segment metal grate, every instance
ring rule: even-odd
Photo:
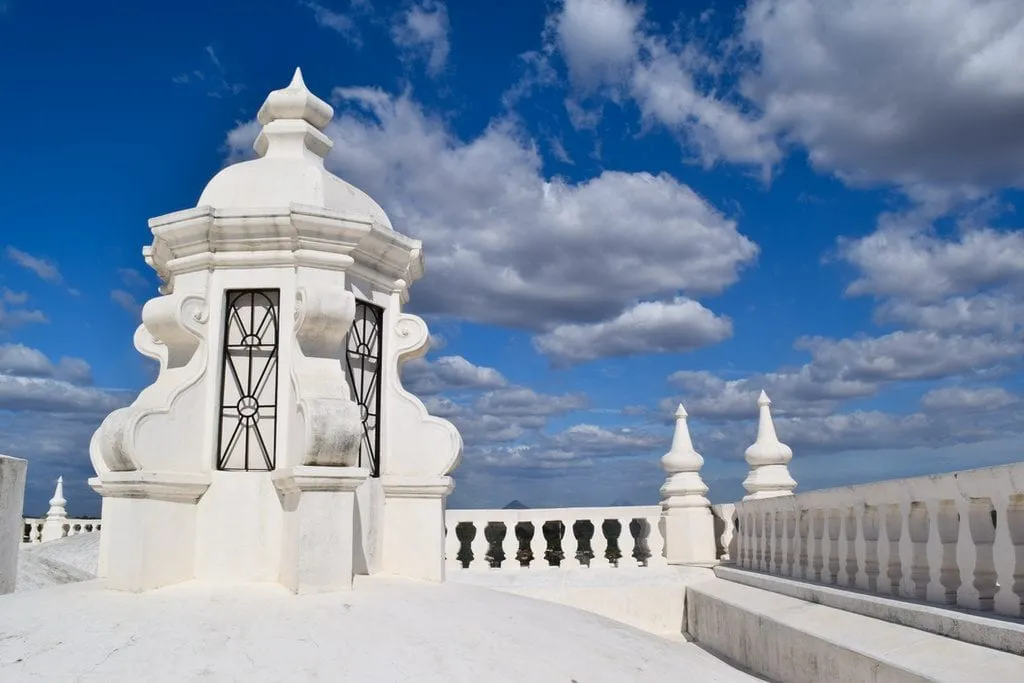
[[[346,349],[347,376],[356,403],[360,406],[363,431],[359,454],[359,465],[369,467],[372,476],[379,476],[381,400],[381,372],[383,309],[366,301],[357,300],[355,318],[347,336]]]
[[[220,414],[217,469],[227,471],[270,471],[275,470],[279,332],[279,290],[229,290],[226,294],[222,363]]]

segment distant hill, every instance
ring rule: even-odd
[[[503,509],[517,510],[526,509],[530,507],[517,500],[514,500],[504,506]]]

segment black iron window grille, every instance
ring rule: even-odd
[[[227,471],[271,471],[275,469],[279,344],[279,290],[231,290],[227,292],[225,308],[217,469]]]
[[[346,340],[346,360],[347,376],[354,399],[360,408],[363,431],[359,454],[359,465],[368,467],[373,477],[379,476],[380,463],[381,367],[383,321],[384,309],[365,301],[357,300],[355,317]]]

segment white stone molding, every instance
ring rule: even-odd
[[[790,476],[787,466],[793,456],[792,449],[778,440],[770,410],[771,401],[763,390],[758,398],[759,414],[759,423],[756,441],[745,451],[745,458],[751,469],[743,484],[748,493],[743,500],[767,498],[792,494],[797,482]]]
[[[0,455],[0,596],[15,591],[16,585],[20,544],[23,532],[22,513],[26,480],[27,464],[25,460]]]
[[[343,364],[345,339],[355,315],[355,297],[343,287],[330,283],[338,277],[314,277],[313,273],[303,272],[296,296],[295,329],[296,343],[293,348],[291,374],[298,412],[303,422],[304,443],[299,450],[302,465],[349,467],[358,466],[359,448],[363,433],[359,407],[352,399]]]
[[[352,585],[354,570],[354,547],[357,541],[353,521],[356,503],[355,492],[366,480],[370,474],[367,468],[351,467],[299,466],[273,472],[273,483],[284,500],[287,543],[283,544],[280,574],[282,583],[297,593],[313,593],[349,589]]]
[[[385,381],[387,385],[386,399],[388,446],[382,459],[382,476],[402,476],[445,477],[455,469],[461,460],[463,443],[459,432],[449,421],[430,415],[422,401],[405,389],[401,382],[400,373],[403,364],[425,354],[429,345],[429,333],[425,322],[417,316],[399,312],[394,318],[391,335],[385,346]]]
[[[49,501],[49,508],[45,520],[41,534],[41,541],[45,542],[62,538],[65,535],[64,528],[67,521],[67,515],[65,507],[67,501],[64,497],[63,492],[63,479],[61,475],[57,481],[53,497]]]
[[[100,569],[114,588],[142,590],[194,578],[242,581],[278,581],[298,591],[345,588],[354,571],[383,571],[438,580],[443,577],[443,549],[443,508],[461,452],[462,440],[453,424],[429,415],[423,403],[402,388],[398,374],[404,360],[425,353],[428,337],[423,320],[400,313],[411,283],[423,274],[422,243],[394,231],[384,210],[367,195],[323,167],[332,143],[323,131],[333,116],[330,106],[308,91],[298,70],[288,87],[270,93],[258,115],[262,128],[255,145],[258,158],[225,167],[207,184],[196,207],[149,220],[153,241],[142,253],[161,280],[160,296],[147,303],[135,339],[137,350],[161,363],[159,376],[129,407],[111,413],[94,436],[89,451],[98,476],[89,482],[104,498]],[[378,422],[370,437],[383,479],[408,478],[417,484],[388,486],[359,467],[364,434],[361,409],[349,385],[346,341],[356,313],[355,293],[382,311],[374,379],[380,377]],[[230,355],[276,375],[260,374],[251,387],[231,374],[234,384],[227,384],[224,357],[241,321],[227,325],[228,291],[265,291],[261,329],[231,343]],[[431,549],[410,564],[407,553],[386,551],[417,542]],[[257,440],[261,465],[253,468],[248,440],[241,447],[233,440],[238,433]],[[227,456],[220,460],[225,425],[230,425]],[[273,430],[274,443],[263,443],[263,426]],[[317,564],[326,544],[329,570]],[[315,518],[326,527],[312,531]]]
[[[669,564],[713,563],[716,559],[713,519],[709,501],[705,495],[708,490],[699,473],[704,461],[701,455],[694,449],[687,422],[687,414],[683,406],[679,405],[675,414],[676,422],[671,449],[661,458],[661,463],[668,476],[660,491],[662,498],[662,521],[665,544],[664,550],[666,559]]]
[[[90,458],[97,473],[138,470],[144,467],[159,469],[182,469],[178,452],[190,433],[177,428],[177,421],[187,417],[182,415],[170,415],[172,406],[186,404],[192,411],[196,424],[205,417],[206,404],[200,392],[190,391],[205,377],[208,359],[204,349],[207,334],[208,310],[204,297],[190,295],[166,295],[148,301],[142,309],[143,323],[135,333],[136,348],[142,353],[159,361],[160,369],[156,381],[142,391],[131,405],[114,411],[106,418],[90,441]],[[198,451],[201,445],[193,438],[192,443]]]

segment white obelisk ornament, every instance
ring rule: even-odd
[[[770,410],[771,401],[763,390],[758,398],[759,414],[759,424],[756,441],[745,451],[745,458],[751,469],[743,484],[748,493],[743,500],[766,498],[787,495],[791,495],[796,483],[789,473],[787,466],[793,454],[789,446],[780,442],[776,433]]]
[[[671,449],[661,459],[662,466],[668,476],[660,490],[662,497],[662,521],[665,544],[665,557],[669,564],[697,564],[715,562],[714,528],[709,501],[705,495],[708,490],[699,473],[704,461],[701,455],[694,449],[687,423],[687,414],[683,406],[679,405],[675,414],[676,422]]]

